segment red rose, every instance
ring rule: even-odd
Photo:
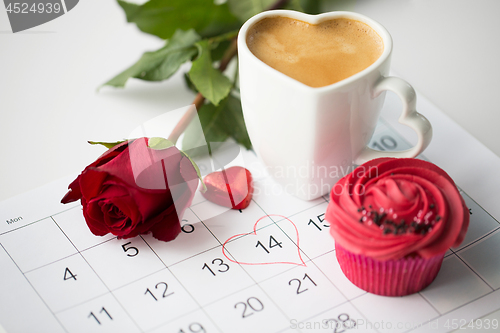
[[[181,231],[180,220],[185,210],[191,203],[198,184],[198,177],[195,169],[189,159],[174,146],[159,150],[148,148],[148,138],[142,138],[124,142],[108,150],[94,162],[85,168],[83,172],[69,185],[69,191],[60,202],[67,203],[80,199],[83,207],[83,213],[88,226],[93,234],[101,236],[111,233],[119,238],[128,238],[151,232],[154,238],[164,241],[173,240]]]
[[[326,218],[331,224],[330,231],[336,243],[350,252],[367,256],[382,261],[399,259],[409,255],[417,255],[424,258],[429,258],[446,252],[449,247],[458,246],[463,240],[469,224],[469,212],[455,184],[447,173],[432,163],[416,159],[403,159],[381,158],[367,162],[339,181],[331,190],[331,200],[326,213]]]

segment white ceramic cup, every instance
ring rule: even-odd
[[[246,125],[254,150],[275,180],[283,186],[284,191],[306,200],[311,200],[327,193],[340,177],[352,170],[352,166],[379,157],[415,157],[427,147],[432,137],[432,129],[428,120],[416,111],[416,92],[406,81],[395,77],[388,77],[392,50],[392,39],[387,30],[377,22],[360,14],[340,11],[314,15],[285,10],[274,10],[260,13],[249,19],[241,28],[238,39],[239,73],[242,106]],[[369,67],[343,80],[327,86],[314,88],[306,85],[277,71],[254,56],[248,48],[246,41],[249,28],[262,19],[276,16],[287,17],[315,24],[335,18],[348,18],[366,23],[383,38],[384,48],[382,55]],[[399,122],[414,129],[418,136],[418,142],[413,148],[397,152],[377,151],[367,147],[375,128],[387,89],[396,93],[404,103]]]

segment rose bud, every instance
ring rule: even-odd
[[[69,185],[69,191],[60,202],[67,203],[80,199],[86,223],[93,234],[101,236],[111,233],[121,239],[149,233],[158,240],[167,241],[173,240],[181,231],[180,221],[185,210],[190,206],[198,184],[197,170],[188,157],[171,144],[163,148],[152,148],[147,145],[152,143],[153,139],[141,138],[123,142],[109,149],[94,162],[85,168],[81,174]]]

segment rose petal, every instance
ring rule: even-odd
[[[80,189],[80,183],[79,185],[80,179],[80,174],[68,187],[69,190],[63,198],[62,197],[61,203],[65,204],[81,199],[82,195]]]
[[[160,217],[158,217],[159,221],[153,225],[153,227],[149,230],[152,232],[152,236],[157,239],[163,241],[170,241],[176,238],[179,233],[181,232],[181,228],[177,214],[176,210],[172,210],[169,215],[168,212],[164,212]]]
[[[175,147],[159,150],[150,149],[147,145],[148,139],[142,138],[122,143],[108,150],[89,166],[69,185],[69,192],[61,199],[64,203],[81,199],[84,217],[91,232],[97,235],[113,234],[120,238],[127,238],[152,232],[154,237],[165,241],[172,240],[180,231],[180,220],[184,212],[191,203],[198,184],[196,171],[190,161]]]

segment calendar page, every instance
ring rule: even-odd
[[[176,333],[237,332],[446,332],[465,327],[494,331],[499,328],[497,320],[478,319],[500,308],[500,228],[498,212],[489,212],[481,207],[500,200],[500,195],[494,191],[480,200],[468,192],[481,193],[475,186],[487,186],[500,181],[491,174],[491,163],[480,164],[482,147],[424,99],[419,99],[419,111],[431,118],[435,135],[428,154],[420,156],[444,167],[448,164],[470,211],[470,227],[463,243],[447,252],[441,269],[435,281],[421,292],[406,297],[384,297],[368,293],[356,287],[345,278],[339,267],[325,214],[329,198],[325,196],[312,201],[303,201],[283,193],[251,151],[242,151],[239,158],[254,176],[255,193],[249,207],[243,210],[229,210],[211,203],[198,194],[182,219],[182,232],[173,242],[160,242],[149,236],[120,240],[111,235],[97,237],[91,234],[85,223],[79,203],[64,205],[59,203],[73,176],[0,203],[0,331],[13,332],[172,332]],[[412,132],[396,125],[400,107],[397,100],[389,97],[370,146],[382,150],[400,150],[412,145]],[[461,143],[462,155],[453,153],[444,137]],[[470,173],[463,171],[472,166],[480,180],[471,185]],[[207,161],[201,160],[200,169],[207,170]]]

